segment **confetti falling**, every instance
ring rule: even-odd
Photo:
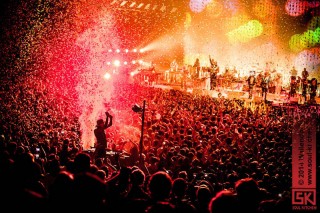
[[[115,71],[107,63],[111,63],[116,58],[122,62],[128,60],[127,56],[108,52],[109,49],[128,49],[150,47],[150,51],[143,55],[145,61],[154,61],[159,70],[166,69],[173,58],[177,58],[181,63],[192,64],[197,56],[204,66],[208,65],[208,54],[212,55],[222,68],[234,66],[245,71],[254,64],[264,65],[267,60],[272,59],[277,69],[287,73],[293,65],[301,71],[306,66],[313,76],[319,76],[319,55],[319,2],[315,1],[290,0],[286,1],[248,0],[219,1],[213,0],[155,1],[138,0],[135,6],[130,7],[132,1],[122,5],[120,0],[114,4],[107,0],[90,0],[86,1],[70,0],[50,1],[52,0],[24,1],[2,1],[1,6],[1,43],[2,56],[1,61],[2,69],[1,78],[15,82],[26,79],[38,82],[54,97],[63,100],[73,99],[72,105],[62,109],[66,116],[71,110],[78,115],[82,132],[82,141],[87,148],[93,145],[92,129],[94,128],[96,119],[102,117],[105,110],[104,104],[110,101],[115,90],[113,82],[120,79],[111,78],[107,80],[103,77],[108,72]],[[235,32],[251,20],[255,20],[253,25],[246,30],[247,36],[241,30],[237,38],[242,42],[233,42],[228,39],[228,32]],[[144,5],[138,8],[140,1]]]

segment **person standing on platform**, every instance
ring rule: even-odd
[[[312,78],[311,80],[310,87],[310,103],[312,104],[316,104],[316,96],[318,85],[317,79],[316,78]]]
[[[305,67],[301,74],[302,78],[301,80],[302,88],[302,95],[305,99],[306,97],[308,84],[308,80],[309,74],[307,70],[306,69]]]
[[[176,76],[178,69],[178,64],[175,58],[170,64],[170,70],[168,78],[168,83],[175,83],[176,81]]]
[[[182,67],[182,71],[181,84],[181,89],[186,90],[187,86],[187,78],[189,73],[188,70],[188,65],[186,64]]]
[[[210,90],[214,90],[217,84],[217,75],[219,71],[219,68],[216,61],[209,55],[210,67]]]
[[[290,71],[291,76],[295,76],[296,78],[297,74],[297,71],[294,65]]]
[[[253,91],[253,89],[256,83],[255,71],[250,71],[250,74],[247,80],[248,84],[249,95],[249,99],[253,98],[252,97]]]
[[[269,71],[268,73],[267,70],[264,74],[264,76],[262,78],[261,85],[262,93],[262,97],[266,103],[267,99],[267,95],[269,87],[270,77]]]
[[[289,98],[291,97],[295,97],[296,95],[297,85],[296,76],[294,76],[292,75],[290,79],[290,87]]]
[[[192,77],[193,75],[193,78],[198,79],[199,79],[200,75],[200,73],[201,67],[199,58],[196,58],[196,61],[195,61],[193,66],[194,70]]]
[[[275,77],[274,77],[275,93],[275,94],[279,96],[281,95],[282,87],[282,77],[280,73],[276,73]]]
[[[105,112],[106,116],[106,118],[105,123],[103,119],[101,119],[97,120],[97,124],[95,130],[94,128],[94,133],[96,141],[95,147],[94,158],[95,159],[101,158],[105,158],[106,156],[107,140],[105,130],[106,129],[112,126],[112,124],[113,116],[108,113],[110,112]]]

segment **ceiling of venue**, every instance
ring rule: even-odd
[[[110,49],[121,49],[144,48],[158,52],[148,56],[146,60],[151,61],[158,57],[167,57],[167,62],[177,57],[184,63],[192,63],[197,56],[206,61],[209,54],[214,55],[218,61],[227,66],[245,67],[244,63],[251,64],[263,64],[267,59],[279,61],[279,69],[286,69],[293,64],[300,68],[311,64],[310,68],[315,69],[319,66],[319,54],[320,5],[319,1],[288,0],[144,0],[45,0],[38,1],[26,0],[1,0],[0,29],[6,33],[1,34],[1,43],[2,53],[5,57],[1,58],[2,63],[9,64],[11,68],[24,67],[37,61],[45,60],[43,52],[56,53],[51,47],[58,47],[64,50],[57,53],[67,55],[73,53],[77,47],[84,51],[90,51],[96,54],[104,53]]]

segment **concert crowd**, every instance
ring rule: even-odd
[[[139,152],[139,141],[129,141],[129,137],[117,134],[123,126],[114,118],[113,126],[107,129],[108,152],[113,151],[114,155],[108,155],[104,158],[96,158],[93,152],[83,149],[79,121],[79,112],[72,96],[68,98],[52,96],[40,82],[30,79],[14,83],[2,84],[1,89],[0,167],[1,207],[13,210],[51,211],[72,210],[90,210],[94,212],[186,212],[203,213],[226,212],[291,212],[291,174],[292,170],[291,155],[292,129],[297,115],[289,108],[272,106],[263,102],[248,106],[243,100],[222,97],[216,98],[188,93],[184,91],[170,90],[133,84],[122,84],[109,102],[110,109],[126,110],[131,116],[129,121],[123,121],[137,128],[141,127],[141,117],[130,108],[136,103],[142,103],[145,99],[147,104],[145,113],[143,141],[143,152]],[[130,149],[120,150],[127,144],[131,144]],[[319,111],[313,111],[319,117]]]

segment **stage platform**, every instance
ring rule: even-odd
[[[185,88],[181,88],[181,84],[169,84],[165,83],[163,84],[159,84],[149,85],[149,86],[157,88],[168,89],[181,90],[197,95],[207,95],[212,97],[217,98],[220,96],[222,96],[227,99],[239,99],[243,100],[247,103],[259,103],[264,101],[260,94],[256,92],[254,92],[252,98],[249,98],[249,94],[248,91],[239,90],[239,89],[222,88],[218,87],[214,90],[209,90],[189,87]],[[294,97],[289,97],[288,92],[288,91],[283,90],[281,94],[268,93],[267,96],[267,102],[274,105],[279,105],[298,104],[299,98],[299,94],[298,94]],[[320,105],[320,97],[316,97],[315,99],[316,103],[314,104],[319,105]]]

